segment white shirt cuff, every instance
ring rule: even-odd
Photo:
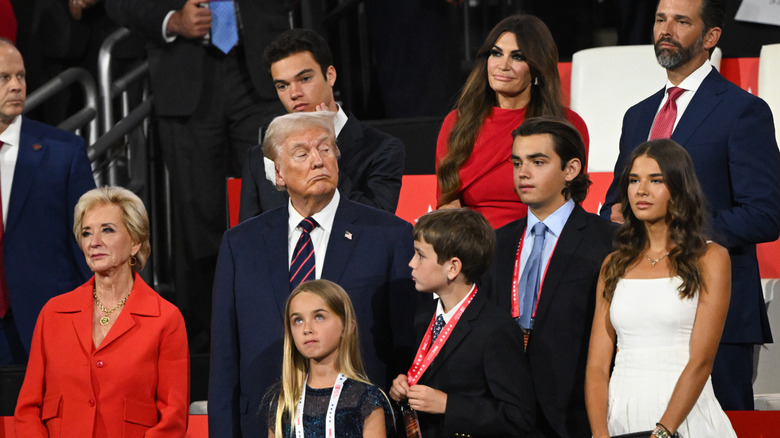
[[[175,41],[177,37],[177,35],[167,32],[168,23],[172,15],[177,11],[171,9],[165,17],[162,23],[162,36],[164,40],[168,43]]]

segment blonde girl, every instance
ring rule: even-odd
[[[277,436],[287,438],[309,436],[344,437],[386,437],[388,426],[392,427],[392,413],[386,397],[380,389],[370,383],[363,369],[358,342],[357,322],[350,298],[340,286],[327,280],[316,280],[302,283],[289,295],[285,309],[285,331],[282,378],[278,390],[274,395],[269,412],[269,437]]]

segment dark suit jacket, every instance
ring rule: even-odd
[[[731,301],[721,343],[764,343],[772,340],[763,298],[755,244],[776,240],[780,234],[780,160],[771,111],[764,101],[746,92],[724,78],[713,68],[696,93],[674,131],[671,138],[683,146],[692,157],[698,179],[709,203],[714,240],[729,249],[732,271],[732,290]],[[624,118],[620,146],[620,152],[615,168],[615,177],[607,193],[601,216],[608,217],[612,204],[620,202],[616,183],[632,150],[647,139],[658,107],[664,94],[662,90],[628,110]]]
[[[169,11],[181,9],[186,0],[106,0],[105,4],[108,15],[119,24],[141,32],[147,40],[152,92],[155,96],[155,109],[158,116],[186,116],[193,112],[201,96],[201,90],[204,85],[203,66],[205,51],[200,39],[190,40],[180,36],[170,43],[165,42],[162,35],[162,24]],[[243,25],[239,32],[241,48],[238,55],[244,61],[255,88],[261,97],[275,100],[276,94],[263,60],[263,51],[276,35],[290,28],[288,13],[290,2],[285,0],[235,0]]]
[[[50,298],[74,289],[90,278],[91,272],[86,264],[84,254],[77,245],[72,231],[75,205],[82,194],[96,187],[83,139],[72,134],[23,117],[21,128],[20,144],[3,238],[4,264],[12,310],[19,334],[25,349],[29,352],[33,331],[39,312]]]
[[[405,150],[404,145],[400,140],[365,124],[356,119],[351,113],[347,112],[348,120],[338,136],[337,142],[341,155],[339,161],[339,192],[350,200],[394,213],[397,207],[404,169]],[[239,220],[243,221],[285,204],[287,200],[287,193],[277,190],[266,178],[264,164],[262,145],[256,145],[249,150],[243,169]]]
[[[461,436],[484,437],[512,437],[529,436],[535,424],[535,401],[528,363],[523,354],[523,338],[518,325],[504,312],[489,301],[483,292],[478,291],[458,322],[442,349],[417,383],[435,388],[447,394],[446,412],[442,415],[418,413],[423,438]],[[419,345],[436,311],[437,301],[429,301],[421,305],[415,317],[414,327]]]
[[[264,416],[258,414],[263,396],[271,385],[281,378],[284,306],[289,293],[287,242],[289,210],[284,206],[242,223],[225,233],[219,254],[213,296],[212,342],[209,390],[209,428],[211,436],[232,437],[266,435],[267,429]],[[385,388],[389,378],[405,371],[413,355],[412,321],[419,294],[415,291],[407,264],[413,254],[412,228],[410,224],[388,213],[355,203],[341,197],[328,243],[322,277],[340,284],[351,297],[357,316],[363,362],[368,375],[378,386]]]
[[[562,231],[548,266],[544,280],[533,331],[529,340],[527,353],[537,399],[546,421],[560,437],[576,437],[589,436],[590,428],[585,408],[584,391],[585,371],[591,325],[595,307],[596,288],[602,261],[611,252],[613,233],[617,227],[601,217],[587,212],[576,204]],[[499,308],[511,315],[511,291],[515,258],[519,242],[528,221],[524,218],[510,223],[496,231],[497,243],[493,265],[483,281],[483,288]]]

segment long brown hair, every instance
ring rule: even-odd
[[[619,189],[622,201],[621,210],[625,221],[616,234],[616,250],[609,258],[602,272],[605,284],[603,296],[607,301],[611,301],[619,278],[623,276],[627,268],[642,254],[647,242],[646,230],[643,222],[635,217],[629,202],[627,193],[630,173],[634,162],[638,157],[646,155],[657,162],[662,173],[665,185],[671,194],[667,209],[667,217],[670,239],[674,247],[669,253],[668,257],[672,273],[681,277],[682,281],[679,291],[682,298],[693,298],[702,285],[699,259],[705,253],[707,244],[708,221],[705,204],[705,198],[695,174],[694,165],[688,152],[677,143],[668,139],[660,139],[646,142],[637,147],[632,153],[620,177]]]
[[[441,191],[440,204],[445,204],[457,199],[460,186],[459,170],[469,157],[473,149],[479,130],[497,103],[496,93],[489,86],[487,70],[487,60],[496,42],[503,33],[509,32],[515,35],[518,47],[526,58],[534,83],[531,87],[530,102],[526,110],[525,118],[546,115],[556,116],[565,118],[566,114],[561,98],[561,88],[558,70],[558,51],[549,29],[540,19],[531,15],[514,15],[504,19],[493,28],[477,53],[475,63],[456,104],[457,120],[449,136],[448,153],[442,158],[437,171],[438,183]]]

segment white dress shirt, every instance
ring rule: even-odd
[[[330,234],[333,228],[333,224],[340,198],[339,190],[336,190],[332,199],[322,210],[312,216],[319,226],[313,229],[310,235],[314,246],[315,260],[315,278],[320,280]],[[292,205],[291,201],[288,199],[288,210],[289,214],[288,229],[288,269],[292,261],[292,256],[298,240],[303,231],[299,225],[304,218]]]
[[[5,226],[13,181],[14,173],[19,151],[22,116],[17,116],[4,132],[0,133],[0,141],[4,144],[0,150],[0,183],[2,199],[2,203],[3,225]]]

